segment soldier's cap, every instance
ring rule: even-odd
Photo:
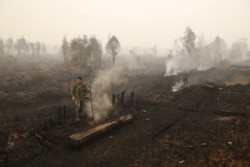
[[[83,80],[82,77],[78,77],[76,78],[82,81]]]

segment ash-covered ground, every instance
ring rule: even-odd
[[[112,82],[113,86],[105,91],[106,95],[111,99],[113,94],[126,90],[125,102],[121,105],[117,105],[109,110],[103,119],[92,125],[86,115],[80,122],[75,122],[70,93],[70,87],[76,76],[82,75],[86,83],[95,83],[99,73],[83,73],[79,74],[76,70],[58,63],[42,64],[35,63],[28,65],[21,65],[1,69],[0,104],[0,166],[16,167],[21,166],[59,167],[64,166],[94,166],[98,167],[135,166],[139,167],[152,166],[210,166],[245,167],[250,166],[250,124],[249,120],[250,114],[250,67],[244,66],[229,66],[211,69],[207,71],[193,71],[187,74],[181,74],[174,76],[165,76],[165,62],[160,60],[156,63],[137,69],[125,69],[122,73],[123,79],[118,77],[118,81],[126,79],[118,85]],[[74,133],[84,131],[99,124],[108,122],[128,113],[132,113],[135,118],[132,122],[114,130],[82,146],[72,146],[68,136]],[[66,106],[66,116],[65,120],[58,121],[58,108],[64,105]],[[129,103],[130,94],[135,91],[135,100],[134,104]],[[188,78],[188,82],[184,83],[182,78]],[[100,91],[97,86],[93,93]],[[174,88],[178,82],[180,86]],[[86,101],[87,105],[91,102]]]

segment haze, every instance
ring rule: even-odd
[[[174,39],[183,35],[185,28],[189,26],[199,35],[203,35],[208,40],[213,40],[217,34],[226,40],[229,45],[241,38],[250,38],[250,0],[167,0],[73,0],[0,0],[0,37],[5,39],[11,36],[15,39],[23,36],[31,41],[43,41],[47,44],[61,46],[62,36],[67,35],[68,39],[84,34],[91,35],[96,35],[99,40],[105,45],[109,34],[116,35],[120,41],[123,49],[128,49],[135,46],[144,47],[153,47],[155,44],[159,50],[163,53],[173,46]]]

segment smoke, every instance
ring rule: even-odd
[[[174,86],[172,88],[172,92],[176,92],[183,88],[184,84],[184,82],[182,81],[178,81],[180,82],[176,82]]]
[[[91,86],[92,88],[92,93],[94,116],[94,121],[97,122],[101,121],[108,117],[112,109],[111,94],[112,87],[117,86],[121,86],[129,81],[127,79],[124,74],[124,70],[122,68],[114,66],[109,69],[102,71],[100,71]],[[86,108],[86,112],[89,117],[92,117],[92,114],[91,103],[87,103]]]
[[[189,44],[190,40],[183,41],[182,37],[181,40],[175,42],[175,47],[170,53],[168,57],[168,61],[166,63],[166,71],[165,76],[178,75],[176,74],[188,72],[192,70],[204,71],[210,69],[214,67],[218,67],[227,62],[227,64],[242,64],[250,59],[248,50],[247,39],[242,39],[237,42],[233,43],[231,48],[228,49],[225,41],[219,37],[216,37],[214,41],[208,44],[206,44],[205,40],[202,38],[197,39],[197,36],[194,43],[195,44],[193,48],[186,48]],[[185,39],[189,37],[184,37]]]
[[[228,48],[226,42],[221,38],[217,36],[213,42],[207,43],[203,37],[196,36],[194,32],[188,27],[187,27],[185,31],[184,36],[176,40],[174,47],[170,52],[166,64],[166,71],[165,76],[169,76],[181,74],[182,75],[189,74],[193,71],[206,71],[210,69],[222,69],[224,72],[227,66],[231,65],[249,65],[250,59],[250,53],[248,50],[247,39],[242,39],[232,44],[231,48]],[[183,79],[175,82],[172,87],[172,91],[175,92],[181,89],[186,86]],[[192,78],[192,84],[202,80],[204,82],[211,81],[211,79],[198,76]],[[189,84],[190,86],[190,78],[187,78],[186,81],[189,80]],[[211,78],[216,78],[216,75]]]

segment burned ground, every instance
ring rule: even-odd
[[[83,146],[73,145],[69,139],[70,134],[87,130],[95,125],[88,124],[86,120],[76,123],[72,120],[73,115],[69,92],[70,85],[77,74],[68,69],[57,66],[46,70],[34,67],[23,67],[1,74],[0,109],[0,165],[5,166],[106,166],[208,166],[250,166],[250,132],[249,128],[250,102],[250,85],[234,85],[235,77],[241,76],[250,77],[250,68],[232,66],[225,69],[214,69],[204,72],[193,71],[189,75],[189,85],[176,92],[172,92],[172,87],[182,76],[176,76],[164,77],[164,65],[157,68],[144,70],[132,70],[128,75],[129,82],[122,87],[110,92],[110,98],[114,92],[119,92],[125,89],[128,93],[135,90],[135,103],[130,105],[128,95],[125,104],[116,106],[106,122],[116,119],[118,116],[130,113],[136,118],[130,123],[114,130]],[[58,122],[57,115],[57,107],[63,105],[67,106],[66,120]],[[84,79],[90,82],[94,79],[95,73],[91,76],[85,74]]]

